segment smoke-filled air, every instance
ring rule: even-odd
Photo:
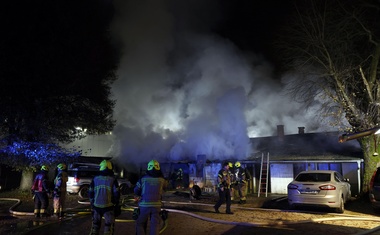
[[[305,127],[306,132],[321,131],[320,122],[313,107],[306,109],[286,96],[280,80],[273,77],[273,66],[265,61],[263,56],[241,51],[233,42],[214,33],[212,29],[221,18],[217,1],[167,1],[147,0],[143,1],[115,0],[115,14],[112,26],[112,34],[116,42],[121,43],[123,55],[118,70],[118,79],[112,86],[113,97],[116,101],[114,116],[117,122],[113,132],[113,146],[108,152],[127,165],[133,165],[146,162],[154,158],[160,161],[196,160],[197,155],[204,154],[209,160],[238,159],[245,159],[251,155],[252,149],[249,138],[276,135],[276,125],[285,125],[285,134],[295,134],[300,126]]]

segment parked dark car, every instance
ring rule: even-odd
[[[323,206],[336,209],[338,213],[344,213],[344,204],[351,199],[351,187],[347,179],[344,178],[339,172],[331,170],[312,170],[310,171],[306,171],[300,172],[288,186],[288,202],[291,207],[298,205]]]
[[[377,168],[375,172],[374,172],[370,182],[369,193],[369,198],[373,208],[376,210],[380,210],[380,167],[378,168]]]

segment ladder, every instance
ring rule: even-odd
[[[269,154],[268,152],[266,157],[264,157],[264,153],[262,153],[261,161],[260,174],[258,189],[258,197],[260,197],[260,195],[265,193],[265,197],[267,197],[268,191],[268,181],[269,163]]]

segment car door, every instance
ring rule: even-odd
[[[344,196],[345,194],[345,200],[347,201],[351,196],[351,187],[350,185],[339,172],[334,172],[334,177],[336,181],[340,187],[342,191],[341,191]]]

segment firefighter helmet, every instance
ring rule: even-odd
[[[46,165],[42,165],[41,170],[45,171],[49,171],[49,167]]]
[[[241,164],[238,160],[235,164],[235,167],[239,168],[241,165]]]
[[[57,168],[62,171],[63,170],[67,169],[66,168],[66,164],[62,163],[61,163],[57,165]]]
[[[231,169],[233,167],[233,163],[232,162],[228,162],[228,165]]]
[[[99,167],[100,165],[100,171],[106,170],[107,169],[112,170],[112,164],[111,162],[107,160],[103,160],[100,164]]]
[[[148,171],[153,170],[153,168],[156,170],[160,170],[160,166],[158,161],[154,160],[151,160],[148,164],[147,169]]]

